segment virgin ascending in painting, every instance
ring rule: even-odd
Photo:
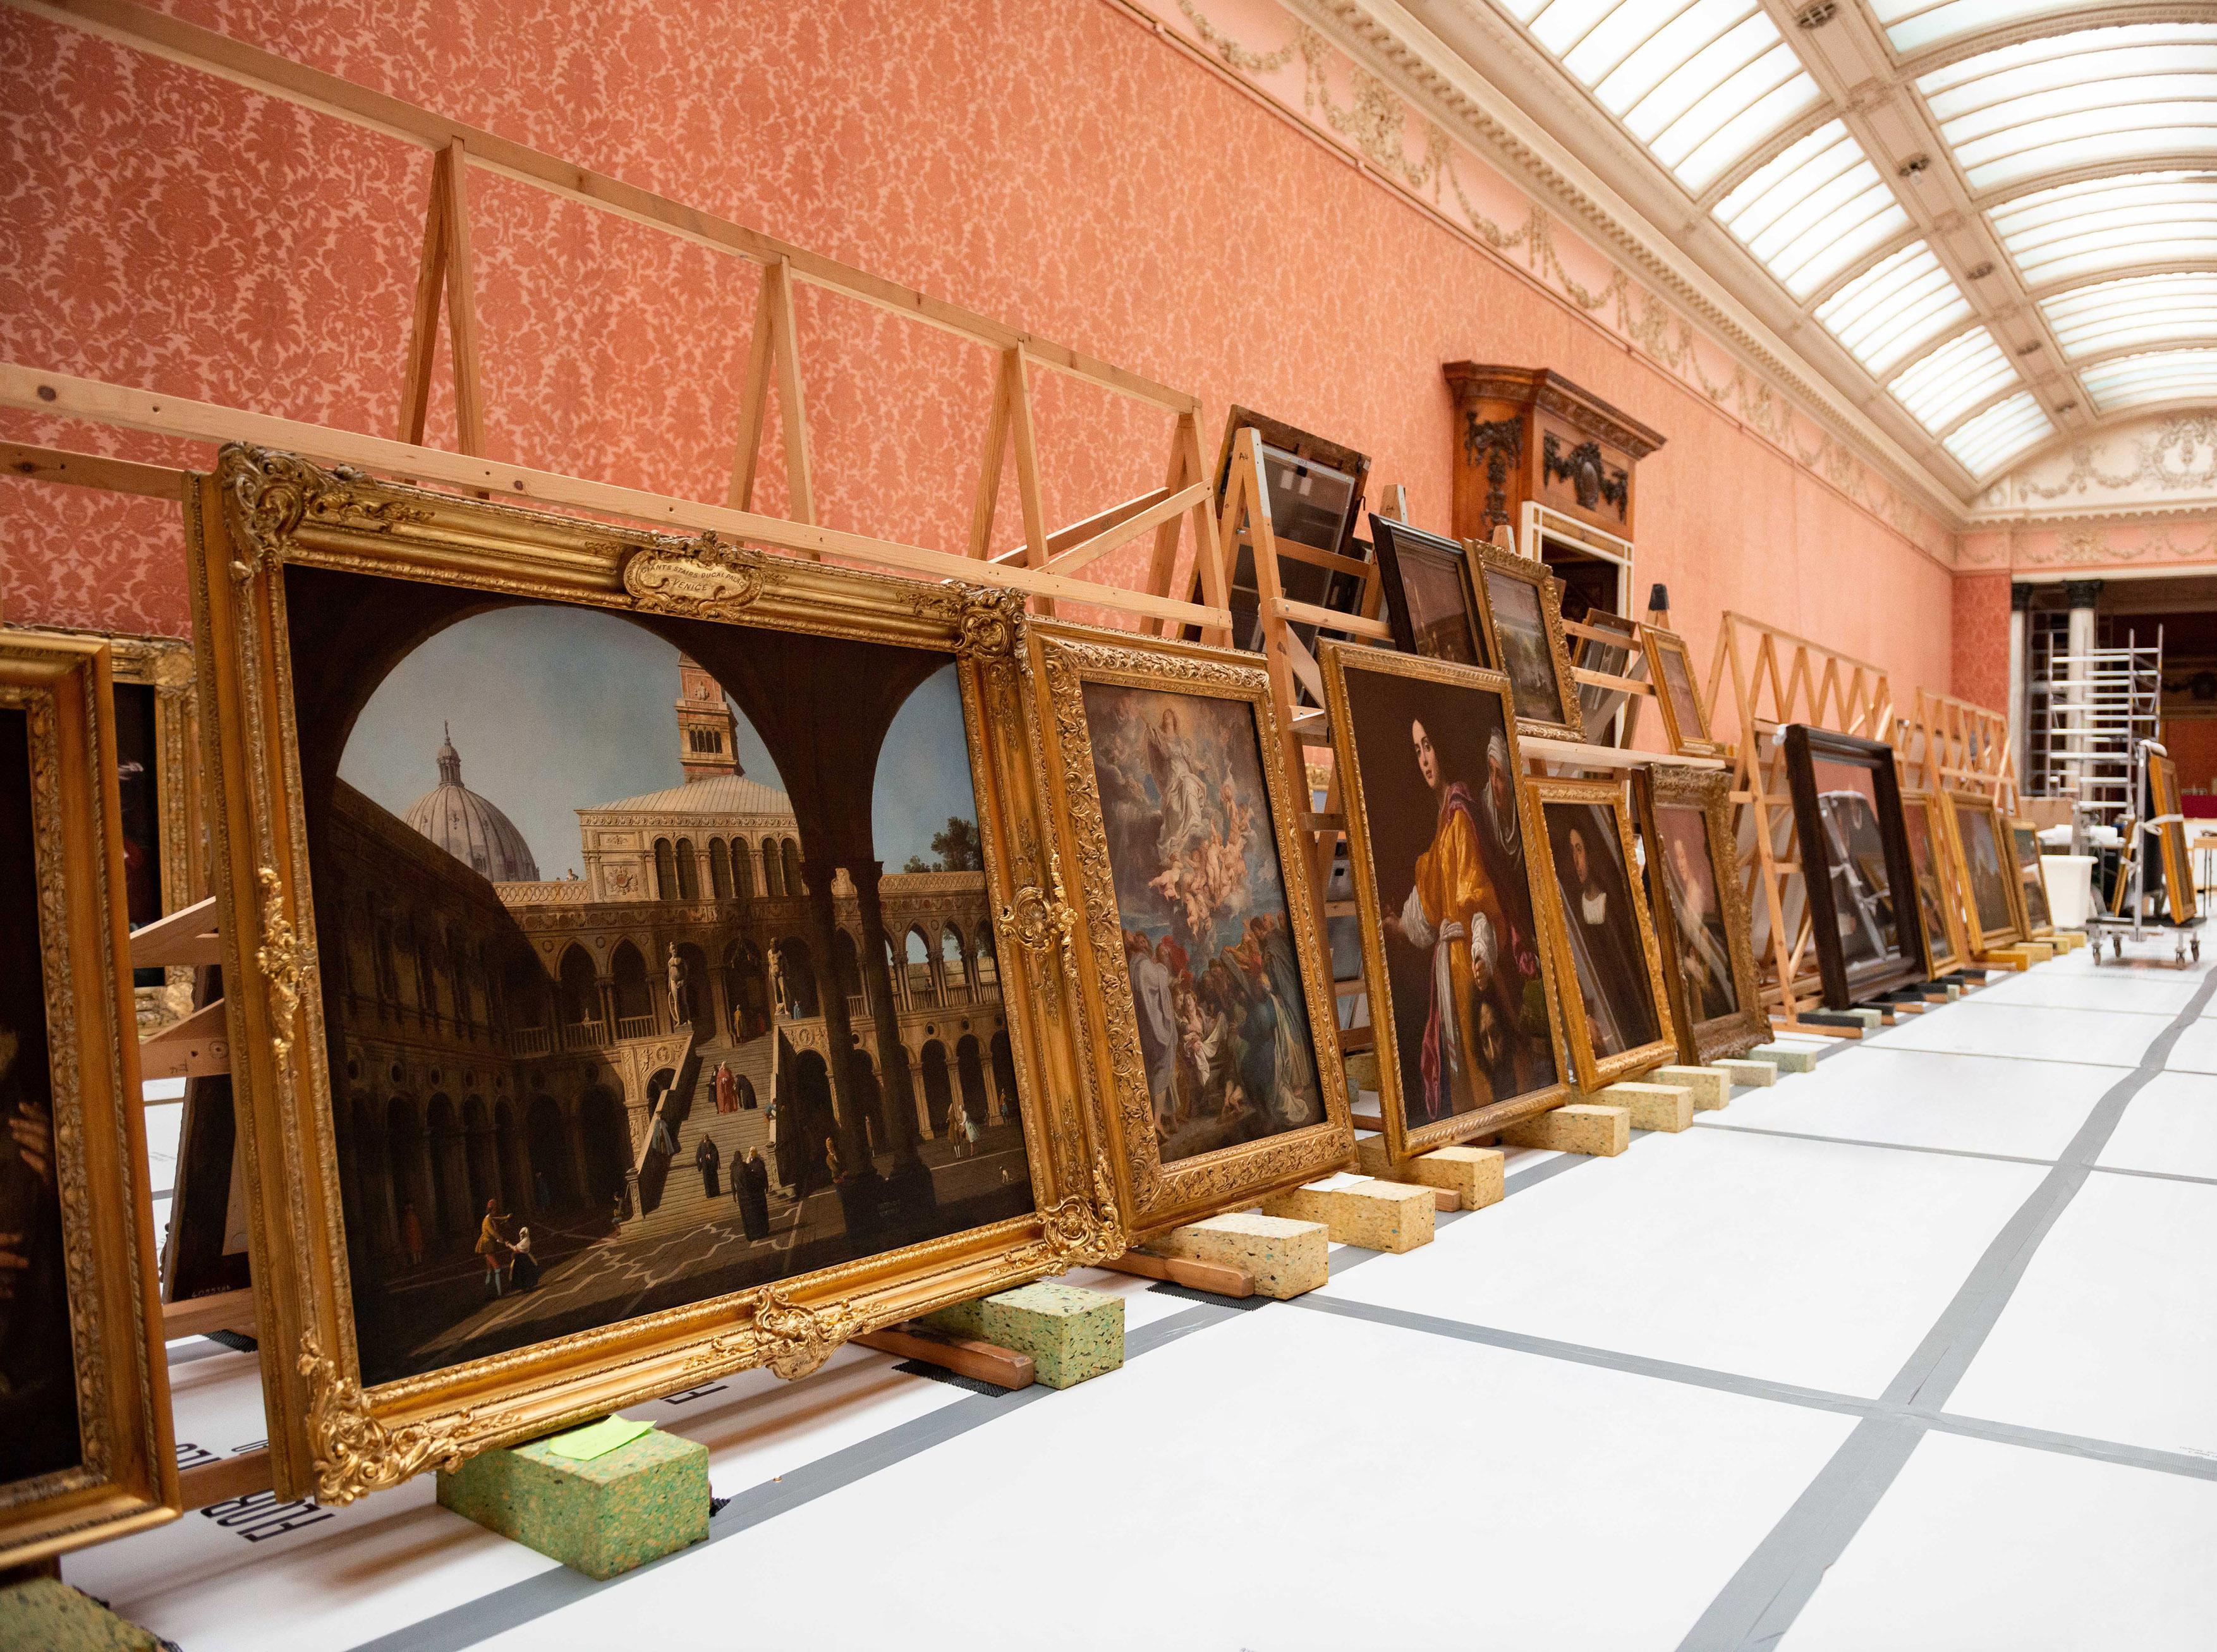
[[[1164,1162],[1319,1123],[1325,1118],[1300,971],[1292,940],[1251,707],[1243,703],[1096,683],[1085,687],[1084,700],[1159,1153]]]

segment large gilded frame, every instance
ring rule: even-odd
[[[1071,1030],[1081,1018],[1050,923],[1061,876],[1041,804],[1018,654],[1025,626],[1020,594],[951,583],[933,585],[764,553],[707,533],[683,539],[327,471],[291,455],[234,444],[185,494],[211,809],[212,866],[221,922],[273,1475],[278,1495],[339,1503],[473,1453],[748,1367],[804,1377],[851,1337],[936,1307],[1122,1253],[1127,1242],[1086,1068]],[[1032,1214],[367,1389],[361,1384],[335,1143],[288,650],[283,573],[287,564],[346,570],[520,597],[942,650],[957,663],[995,921],[1005,1003],[1034,1182]]]
[[[1952,845],[1948,837],[1945,801],[1934,792],[1905,786],[1901,792],[1905,818],[1919,812],[1925,824],[1925,836],[1948,943],[1945,952],[1935,952],[1928,935],[1927,948],[1931,976],[1935,980],[1960,971],[1967,957],[1964,918],[1955,886],[1957,871],[1952,861]],[[1912,871],[1915,854],[1911,848]]]
[[[1578,686],[1573,680],[1561,614],[1560,583],[1543,563],[1504,550],[1485,540],[1467,540],[1469,581],[1481,615],[1488,657],[1497,669],[1507,669],[1485,577],[1491,572],[1533,586],[1547,635],[1563,721],[1518,717],[1519,733],[1529,737],[1557,738],[1582,743],[1585,738]]]
[[[1039,723],[1062,860],[1075,867],[1075,884],[1066,898],[1058,883],[1052,906],[1039,911],[1031,928],[1053,939],[1086,1006],[1084,1042],[1102,1092],[1110,1150],[1134,1240],[1291,1188],[1352,1162],[1354,1143],[1334,1021],[1336,1001],[1309,874],[1302,801],[1288,780],[1266,667],[1251,654],[1074,625],[1039,622],[1030,626],[1028,660],[1043,712]],[[1164,1166],[1160,1158],[1132,992],[1082,692],[1090,681],[1233,700],[1252,708],[1293,940],[1300,968],[1325,1119],[1320,1123]]]
[[[2158,861],[2162,870],[2171,922],[2175,925],[2190,924],[2199,910],[2199,900],[2183,825],[2176,821],[2156,830],[2161,850]],[[2175,761],[2158,748],[2149,752],[2147,767],[2152,818],[2178,816],[2183,807]]]
[[[1559,1106],[1570,1098],[1570,1081],[1559,1071],[1557,1083],[1524,1095],[1426,1124],[1414,1131],[1407,1128],[1399,1051],[1391,1014],[1392,993],[1383,947],[1383,913],[1377,888],[1368,809],[1351,743],[1346,676],[1356,670],[1435,681],[1499,695],[1511,775],[1522,775],[1522,763],[1509,681],[1501,672],[1353,644],[1327,644],[1321,661],[1349,842],[1350,862],[1362,932],[1363,983],[1369,1007],[1381,1114],[1388,1157],[1396,1163],[1418,1154],[1473,1137],[1490,1135]],[[1553,946],[1542,944],[1542,976],[1548,1013],[1551,1051],[1564,1048],[1564,1020],[1553,973],[1556,965]],[[1535,924],[1544,926],[1543,907],[1554,897],[1551,885],[1541,881],[1543,865],[1527,854],[1527,873]],[[1532,844],[1536,817],[1522,784],[1516,786],[1522,830],[1527,845]]]
[[[1750,912],[1745,887],[1738,873],[1729,774],[1720,769],[1697,769],[1658,761],[1635,774],[1634,788],[1641,838],[1651,846],[1651,866],[1660,840],[1654,811],[1659,806],[1691,806],[1701,811],[1727,946],[1735,996],[1740,1008],[1726,1015],[1695,1023],[1682,979],[1675,969],[1664,969],[1679,1056],[1689,1064],[1705,1064],[1740,1055],[1770,1039],[1771,1028],[1763,1002],[1752,950]],[[1674,956],[1678,915],[1668,895],[1666,878],[1651,874],[1649,897],[1658,930],[1658,944],[1666,958]]]
[[[1544,903],[1549,947],[1553,954],[1555,984],[1566,1007],[1562,1020],[1579,1090],[1588,1094],[1673,1060],[1677,1054],[1676,1026],[1655,930],[1643,890],[1622,781],[1528,777],[1522,784],[1530,801],[1528,817],[1538,827],[1533,848],[1550,897]],[[1596,1058],[1577,980],[1551,843],[1545,824],[1545,804],[1554,802],[1590,804],[1610,811],[1617,827],[1619,850],[1626,873],[1658,1025],[1658,1038],[1645,1045]]]
[[[1982,926],[1962,841],[1961,817],[1966,812],[1981,815],[1991,821],[1998,853],[2009,847],[2008,823],[1993,798],[1981,793],[1950,789],[1940,792],[1947,823],[1948,854],[1954,876],[1955,892],[1967,948],[1973,960],[1982,961],[1992,952],[2023,939],[2017,927],[2016,894],[2008,895],[2011,922],[1990,929]],[[2013,852],[2004,869],[2012,885],[2015,877]]]
[[[117,685],[145,687],[153,690],[157,753],[156,804],[162,871],[162,908],[166,916],[206,896],[205,805],[192,643],[187,638],[102,632],[73,627],[26,627],[23,634],[80,638],[108,644],[113,681]],[[170,966],[164,986],[133,989],[139,1032],[145,1037],[192,1013],[193,970],[188,966]]]
[[[82,1454],[78,1465],[0,1489],[0,1567],[16,1567],[170,1520],[180,1510],[139,1075],[128,955],[109,650],[96,639],[0,630],[0,706],[24,713],[29,741],[34,869],[40,909],[38,959],[8,959],[7,968],[37,968],[43,978],[48,1039],[55,1180],[60,1207]]]

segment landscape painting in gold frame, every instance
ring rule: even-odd
[[[1702,1064],[1743,1055],[1771,1037],[1752,955],[1748,907],[1734,853],[1730,776],[1723,771],[1658,763],[1634,774],[1633,781],[1642,840],[1647,848],[1651,902],[1680,1057],[1688,1063]]]
[[[1362,940],[1362,974],[1376,1056],[1377,1086],[1389,1159],[1394,1161],[1506,1127],[1562,1103],[1570,1088],[1558,1062],[1563,1032],[1541,912],[1552,895],[1530,851],[1536,827],[1519,781],[1522,767],[1508,681],[1502,673],[1358,645],[1327,643],[1321,660]]]
[[[0,1399],[0,1566],[20,1567],[172,1519],[180,1507],[156,1262],[127,952],[123,848],[108,649],[97,640],[0,631],[0,1263],[8,1276],[0,1316],[8,1384]]]
[[[1033,921],[1077,974],[1085,1000],[1084,1043],[1092,1054],[1130,1229],[1135,1238],[1250,1203],[1345,1165],[1355,1151],[1334,1022],[1334,992],[1307,872],[1300,798],[1287,776],[1265,668],[1251,655],[1072,626],[1034,622],[1028,630],[1047,737],[1047,767],[1069,889]]]
[[[1544,564],[1480,540],[1467,541],[1470,579],[1483,617],[1489,660],[1510,678],[1521,732],[1526,736],[1581,741],[1584,738],[1581,703],[1571,671],[1560,607],[1559,584]]]
[[[1941,794],[1945,801],[1949,858],[1956,875],[1957,899],[1967,942],[1974,958],[1982,960],[1997,949],[2022,940],[2005,823],[1992,797],[1950,788]]]
[[[1933,979],[1961,970],[1966,956],[1962,912],[1954,891],[1955,873],[1949,861],[1944,800],[1929,792],[1904,787],[1902,796],[1905,826],[1920,919],[1924,928]]]
[[[1688,647],[1679,633],[1643,623],[1640,630],[1648,675],[1671,750],[1679,755],[1724,756],[1724,748],[1714,738]]]
[[[1021,601],[1010,593],[899,579],[381,482],[236,445],[187,492],[187,528],[266,1409],[276,1492],[337,1503],[469,1455],[750,1366],[803,1377],[855,1334],[1121,1251],[1126,1244],[1048,914],[1056,882],[1020,677]],[[917,797],[965,800],[899,873],[873,821],[891,795],[914,841]],[[991,1081],[966,1057],[954,1100],[943,1044],[906,1051],[929,1024],[999,1024]],[[608,800],[634,761],[678,783]],[[530,829],[464,782],[464,756]]]
[[[2021,927],[2029,939],[2039,939],[2053,935],[2055,931],[2046,885],[2036,825],[2030,820],[2008,820]]]
[[[1527,779],[1535,823],[1534,849],[1556,897],[1544,902],[1555,953],[1554,979],[1565,1009],[1563,1018],[1578,1088],[1587,1094],[1671,1060],[1676,1053],[1676,1031],[1657,940],[1640,880],[1623,784],[1615,780]]]

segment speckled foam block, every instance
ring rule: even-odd
[[[485,1452],[436,1477],[440,1504],[598,1580],[613,1577],[707,1538],[710,1511],[707,1446],[656,1430],[597,1458],[579,1462],[553,1455],[548,1440]]]
[[[1702,1066],[1668,1065],[1654,1070],[1649,1076],[1652,1082],[1682,1087],[1692,1093],[1695,1111],[1716,1110],[1728,1106],[1732,1079],[1720,1068]]]
[[[1400,1179],[1433,1187],[1448,1189],[1459,1194],[1461,1209],[1467,1211],[1498,1202],[1504,1197],[1505,1156],[1498,1149],[1454,1143],[1417,1156],[1400,1168]]]
[[[1767,1088],[1775,1084],[1779,1073],[1777,1065],[1769,1061],[1749,1058],[1720,1059],[1713,1064],[1714,1069],[1722,1075],[1729,1085],[1746,1085],[1757,1088]]]
[[[149,1632],[126,1621],[89,1596],[54,1578],[35,1578],[0,1591],[0,1652],[160,1652],[163,1643]]]
[[[1608,1086],[1595,1094],[1579,1098],[1604,1106],[1623,1106],[1631,1113],[1630,1125],[1636,1129],[1676,1133],[1690,1127],[1695,1109],[1691,1090],[1685,1087],[1648,1081],[1623,1081]]]
[[[1364,1175],[1388,1179],[1396,1174],[1396,1169],[1387,1152],[1386,1139],[1383,1134],[1359,1135],[1356,1139],[1357,1168]]]
[[[1629,1110],[1619,1106],[1574,1102],[1558,1107],[1504,1131],[1502,1139],[1511,1145],[1565,1151],[1598,1156],[1615,1156],[1628,1148],[1631,1121]]]
[[[1866,1032],[1877,1030],[1883,1023],[1884,1013],[1876,1008],[1856,1007],[1841,1013],[1848,1015],[1861,1022]]]
[[[1751,1053],[1757,1058],[1771,1063],[1780,1073],[1789,1074],[1813,1072],[1817,1059],[1815,1051],[1773,1044],[1758,1046]]]
[[[1328,1279],[1328,1231],[1322,1223],[1238,1211],[1183,1226],[1149,1242],[1150,1248],[1173,1256],[1237,1267],[1250,1275],[1257,1295],[1288,1300],[1325,1284]]]
[[[1331,1242],[1401,1254],[1432,1241],[1438,1203],[1430,1187],[1365,1179],[1336,1178],[1331,1184],[1312,1184],[1264,1200],[1262,1207],[1264,1214],[1295,1220],[1323,1223]]]
[[[1124,1356],[1125,1318],[1123,1300],[1118,1296],[1050,1281],[1041,1282],[945,1308],[923,1316],[923,1322],[954,1335],[976,1338],[1028,1354],[1034,1361],[1037,1382],[1060,1390],[1121,1366]]]

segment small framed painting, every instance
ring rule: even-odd
[[[1581,708],[1570,669],[1559,606],[1559,585],[1544,564],[1473,540],[1469,546],[1473,586],[1480,601],[1490,658],[1510,679],[1520,731],[1528,736],[1582,741],[1584,737]]]
[[[1910,866],[1894,754],[1890,745],[1797,724],[1787,727],[1784,750],[1809,912],[1825,1005],[1837,1011],[1929,977],[1924,932],[1911,897],[1915,880]]]
[[[1327,644],[1323,661],[1362,940],[1362,974],[1376,1043],[1378,1087],[1389,1156],[1395,1161],[1516,1123],[1560,1103],[1569,1088],[1558,1060],[1562,1029],[1553,961],[1541,915],[1553,894],[1541,881],[1542,859],[1529,853],[1536,829],[1519,782],[1521,759],[1508,682],[1502,674],[1361,646]]]
[[[2177,925],[2189,922],[2198,912],[2198,897],[2183,821],[2178,819],[2183,807],[2175,761],[2161,749],[2150,749],[2147,763],[2150,818],[2172,817],[2157,831],[2166,903],[2171,922]]]
[[[1524,782],[1538,829],[1533,839],[1555,897],[1543,903],[1553,934],[1557,987],[1565,1008],[1564,1022],[1578,1089],[1588,1093],[1673,1058],[1677,1038],[1656,934],[1640,884],[1632,828],[1621,782],[1531,778]]]
[[[1936,978],[1961,969],[1965,958],[1961,915],[1950,891],[1954,874],[1948,858],[1948,841],[1943,801],[1930,792],[1905,788],[1902,792],[1904,828],[1931,977]]]
[[[156,1265],[127,946],[127,878],[109,650],[97,640],[0,632],[0,1566],[18,1567],[175,1518],[180,1507]]]
[[[1671,750],[1680,755],[1721,756],[1724,749],[1713,737],[1686,644],[1678,633],[1644,624],[1640,628],[1649,677]]]
[[[2054,926],[2045,884],[2041,848],[2035,825],[2027,819],[2009,822],[2019,898],[2019,913],[2026,936],[2035,939],[2053,934]]]
[[[1071,1030],[1080,1019],[1044,915],[1058,912],[1020,644],[1022,604],[1009,593],[918,583],[329,472],[285,453],[230,446],[187,497],[238,1129],[275,1490],[337,1503],[502,1444],[751,1366],[804,1377],[861,1331],[1123,1249],[1123,1224]]]
[[[1647,879],[1680,1057],[1698,1065],[1739,1055],[1768,1039],[1771,1031],[1757,989],[1745,887],[1738,875],[1728,774],[1658,763],[1635,774],[1634,786],[1648,866]]]
[[[1372,515],[1371,530],[1383,577],[1386,612],[1397,647],[1406,653],[1468,666],[1485,667],[1491,663],[1481,613],[1472,582],[1468,555],[1461,543]]]
[[[1967,940],[1974,957],[1982,958],[1990,951],[2023,938],[2019,928],[2013,890],[2011,851],[2006,838],[2007,828],[1992,798],[1984,794],[1950,790],[1944,793],[1952,860],[1960,878],[1958,904],[1965,919]]]
[[[1081,967],[1094,1081],[1105,1092],[1111,1151],[1135,1235],[1162,1230],[1309,1180],[1349,1161],[1354,1150],[1327,968],[1299,823],[1302,802],[1286,774],[1264,667],[1248,656],[1113,632],[1045,623],[1029,627],[1050,737],[1047,763],[1063,864],[1078,869],[1074,909],[1057,904],[1039,915],[1059,957]]]

